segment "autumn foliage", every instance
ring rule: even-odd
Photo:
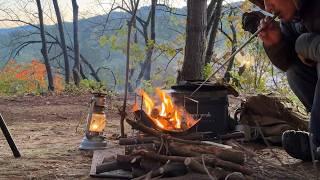
[[[38,60],[33,60],[28,63],[18,63],[14,60],[10,60],[0,71],[0,93],[3,94],[35,93],[39,93],[47,91],[47,78],[46,69],[44,64]],[[56,91],[62,91],[64,86],[63,85],[63,77],[55,72],[54,79],[54,85]]]

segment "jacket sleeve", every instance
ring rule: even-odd
[[[277,44],[273,46],[269,47],[264,46],[267,55],[273,64],[278,68],[283,71],[286,71],[297,58],[298,58],[294,48],[295,43],[297,36],[297,34],[295,30],[294,25],[290,24],[282,23],[280,24],[282,35],[282,40]]]
[[[298,39],[296,40],[295,47],[296,53],[307,59],[309,59],[315,61],[320,62],[320,35],[315,33],[305,33],[301,35],[300,35]]]
[[[286,71],[291,65],[294,59],[298,58],[297,57],[294,51],[294,45],[288,42],[284,39],[282,39],[281,42],[273,46],[269,47],[264,46],[265,51],[267,55],[272,63],[274,65],[278,68],[283,71]]]

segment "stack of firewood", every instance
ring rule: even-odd
[[[124,139],[119,143],[126,145],[126,152],[125,155],[117,155],[113,161],[105,161],[96,167],[96,172],[97,174],[121,169],[132,174],[132,178],[137,179],[215,179],[249,179],[253,172],[254,171],[244,165],[246,157],[242,151],[236,150],[230,146],[222,144],[196,140],[189,140],[172,136],[148,127],[138,122],[127,119],[127,123],[131,125],[134,128],[145,134],[149,135],[149,137],[135,139],[135,145],[127,145],[128,144],[132,144],[132,140]]]

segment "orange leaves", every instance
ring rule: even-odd
[[[28,63],[20,64],[16,63],[16,61],[12,60],[10,60],[7,64],[0,72],[0,81],[2,80],[6,80],[10,86],[10,84],[19,84],[20,86],[20,90],[24,93],[29,93],[33,92],[33,93],[46,91],[48,86],[47,83],[47,77],[46,68],[44,64],[38,60],[32,60],[32,61]],[[56,88],[57,91],[62,91],[63,89],[63,77],[55,72],[54,77],[54,84]],[[21,90],[21,86],[23,87]]]

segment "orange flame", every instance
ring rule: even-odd
[[[184,109],[176,106],[173,102],[171,97],[163,91],[158,88],[157,87],[156,91],[159,101],[160,102],[156,105],[155,101],[145,92],[141,89],[137,90],[138,95],[143,97],[143,101],[145,112],[154,123],[155,125],[161,129],[169,131],[184,131],[190,128],[198,122],[198,120],[193,119],[191,115],[187,113]],[[139,109],[139,105],[135,104],[133,110],[135,111]]]

